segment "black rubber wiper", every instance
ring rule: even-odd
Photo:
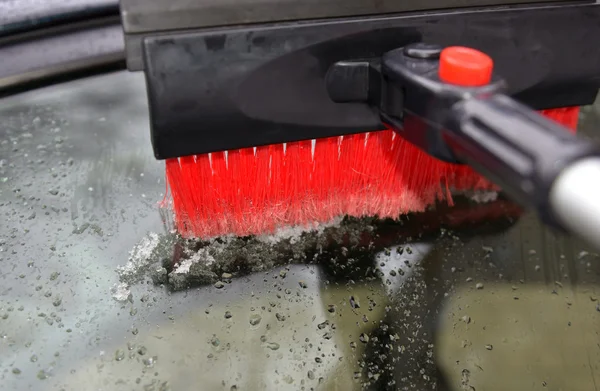
[[[53,27],[58,25],[78,22],[86,20],[119,15],[119,7],[118,0],[5,0],[0,2],[0,38],[33,30],[42,28]]]

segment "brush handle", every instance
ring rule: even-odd
[[[371,61],[344,61],[336,63],[330,71],[327,86],[330,95],[335,102],[365,102],[377,110],[383,123],[406,140],[435,158],[448,162],[468,164],[503,188],[512,198],[523,206],[535,209],[545,223],[558,229],[576,234],[600,249],[600,148],[594,143],[576,135],[572,131],[545,117],[505,95],[508,86],[501,77],[493,73],[493,60],[488,56],[471,48],[453,47],[444,49],[440,46],[420,42],[386,52],[380,59]]]
[[[502,94],[494,94],[488,97],[476,97],[460,101],[454,105],[441,137],[458,160],[468,164],[498,184],[516,201],[525,206],[535,208],[545,222],[584,238],[596,247],[600,246],[600,150],[596,144],[575,134],[566,128]]]

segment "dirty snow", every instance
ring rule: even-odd
[[[151,256],[159,244],[159,235],[153,232],[151,232],[138,243],[130,252],[128,261],[126,265],[117,267],[117,272],[121,279],[133,277],[137,275],[141,272],[146,269],[149,264],[153,261]]]
[[[496,200],[498,197],[498,192],[492,191],[477,191],[469,198],[473,201],[480,203],[492,202]]]
[[[119,283],[114,285],[111,289],[112,297],[117,301],[124,302],[128,300],[131,294],[131,292],[129,288],[129,285],[125,283]]]
[[[321,223],[309,226],[289,226],[278,228],[274,233],[261,235],[257,236],[257,240],[267,243],[275,244],[283,240],[287,240],[289,239],[292,244],[296,243],[301,237],[304,232],[316,232],[320,235],[327,228],[340,226],[340,225],[344,217],[340,216],[326,223]]]
[[[221,251],[226,247],[227,243],[218,243],[213,241],[210,246],[201,249],[194,253],[188,258],[184,260],[171,272],[177,274],[184,274],[189,272],[192,265],[201,261],[207,266],[209,266],[215,262],[215,258],[209,253],[209,248],[217,252]]]

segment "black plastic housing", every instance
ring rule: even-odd
[[[600,82],[600,51],[596,48],[600,37],[600,4],[531,6],[510,9],[484,9],[393,15],[335,20],[309,21],[185,32],[145,38],[143,48],[151,116],[152,140],[156,158],[162,159],[209,152],[339,135],[382,129],[380,116],[364,103],[336,103],[331,100],[325,86],[326,75],[331,65],[339,61],[378,57],[391,50],[411,43],[425,41],[441,45],[465,45],[484,51],[494,58],[497,72],[506,76],[509,87],[508,94],[536,109],[590,104],[594,101]]]

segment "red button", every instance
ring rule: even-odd
[[[493,69],[493,60],[487,55],[477,50],[465,47],[455,46],[446,48],[440,53],[439,72],[439,76],[441,80],[447,83],[467,87],[471,87],[482,86],[490,83]]]

